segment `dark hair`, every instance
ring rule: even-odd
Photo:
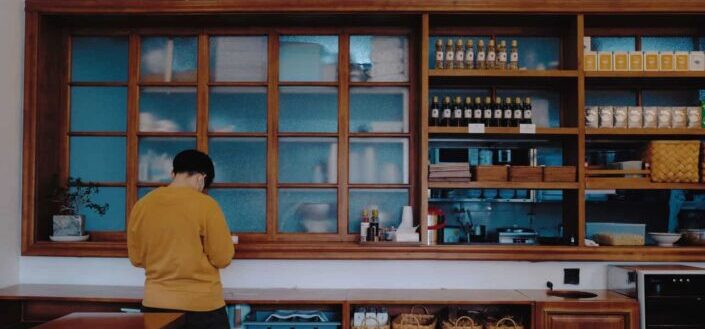
[[[191,149],[192,150],[185,150],[177,154],[173,161],[173,174],[188,173],[189,175],[200,174],[206,175],[204,186],[207,188],[212,183],[215,176],[214,166],[210,157],[206,154],[200,151]]]

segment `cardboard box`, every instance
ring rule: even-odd
[[[632,51],[634,52],[629,52],[629,60],[630,58],[629,69],[631,71],[643,71],[644,69],[644,65],[643,61],[644,57],[643,52],[639,51]]]
[[[598,52],[598,70],[601,71],[613,71],[613,56],[612,52]]]
[[[584,53],[583,65],[584,63],[584,71],[597,71],[597,53],[592,51],[588,51]]]
[[[685,51],[679,51],[675,52],[675,70],[678,71],[688,71],[689,69],[689,52]]]
[[[674,71],[675,69],[675,61],[674,56],[675,58],[674,52],[670,51],[661,51],[663,52],[659,52],[659,59],[660,71]]]
[[[705,71],[705,52],[703,51],[691,51],[689,54],[689,70],[692,71]]]
[[[659,62],[659,56],[658,52],[645,52],[644,55],[644,71],[659,71],[660,67]]]
[[[629,57],[627,52],[614,52],[613,57],[614,65],[613,69],[615,70],[613,71],[629,71]]]

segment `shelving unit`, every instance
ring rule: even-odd
[[[429,188],[464,189],[534,189],[557,190],[575,190],[579,189],[579,184],[576,182],[480,182],[476,181],[464,182],[438,182],[430,181],[428,184]]]
[[[460,136],[465,135],[481,136],[482,135],[512,135],[528,137],[534,135],[538,136],[551,135],[555,135],[578,136],[578,128],[536,128],[536,132],[532,134],[521,134],[519,127],[486,127],[484,133],[469,133],[467,127],[440,127],[432,126],[428,128],[429,134],[456,135]]]

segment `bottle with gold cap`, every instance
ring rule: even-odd
[[[512,40],[511,42],[511,46],[509,62],[508,66],[510,70],[517,70],[519,69],[519,65],[518,44],[517,40]]]
[[[503,70],[507,69],[507,57],[506,40],[501,40],[498,49],[497,64],[497,68]]]
[[[463,126],[467,126],[468,124],[472,123],[473,119],[473,109],[472,98],[468,96],[466,96],[463,111],[463,120],[462,124]]]
[[[435,69],[443,69],[444,67],[444,57],[443,40],[441,39],[437,39],[435,45]]]
[[[476,63],[475,67],[478,69],[486,69],[486,56],[484,44],[484,40],[479,40],[478,42],[478,46],[476,58]]]
[[[486,64],[485,64],[487,69],[495,69],[496,67],[496,57],[495,41],[494,39],[490,39],[488,45],[487,55],[486,60]]]
[[[450,126],[450,122],[452,117],[451,98],[449,96],[445,96],[443,100],[443,104],[441,118],[440,125],[438,126]]]
[[[531,124],[533,115],[532,112],[532,108],[531,101],[530,97],[526,97],[523,106],[523,110],[522,123],[527,124]]]
[[[463,106],[462,99],[460,96],[456,96],[454,101],[453,108],[453,114],[452,121],[451,125],[454,126],[458,127],[462,126],[463,120]]]
[[[430,111],[429,126],[437,126],[439,125],[440,117],[440,111],[441,113],[440,106],[439,97],[437,96],[433,96],[433,98]]]
[[[493,114],[492,104],[492,100],[490,96],[486,96],[484,102],[483,111],[483,115],[482,117],[484,125],[487,127],[491,126]]]
[[[510,127],[514,126],[513,123],[513,111],[511,103],[511,97],[506,97],[504,103],[502,104],[504,125],[502,125],[506,127]]]
[[[449,69],[453,69],[454,67],[455,56],[453,40],[448,38],[447,43],[445,49],[445,63],[444,68]]]
[[[462,39],[458,39],[456,42],[455,49],[455,61],[454,68],[459,69],[464,69],[465,51],[464,45]]]
[[[501,97],[496,97],[494,102],[493,105],[493,126],[497,127],[501,127],[503,123],[503,114],[502,101]]]
[[[475,59],[475,55],[474,50],[473,41],[472,39],[468,39],[465,48],[465,65],[464,63],[465,69],[474,69],[475,67],[474,63]]]
[[[514,126],[517,126],[524,121],[522,121],[523,113],[523,107],[522,102],[520,97],[516,97],[513,106],[513,118],[512,116]]]
[[[475,98],[473,106],[473,116],[472,123],[477,123],[475,124],[483,123],[483,108],[481,98],[480,96],[476,97]]]

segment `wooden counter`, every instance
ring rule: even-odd
[[[68,315],[36,327],[36,329],[82,329],[86,328],[97,329],[177,329],[184,325],[184,315],[180,313],[148,313],[144,314],[136,313],[73,313]]]

